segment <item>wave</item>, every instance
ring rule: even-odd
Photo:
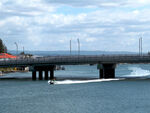
[[[145,77],[150,75],[150,71],[148,70],[143,69],[139,67],[128,67],[128,71],[129,70],[133,71],[128,75],[124,75],[124,77]]]
[[[101,82],[112,81],[119,80],[121,79],[96,79],[94,80],[69,80],[59,81],[55,81],[55,84],[77,84],[88,83]],[[50,83],[50,81],[47,82]]]

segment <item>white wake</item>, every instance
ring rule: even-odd
[[[148,70],[143,69],[139,67],[129,67],[128,69],[132,71],[129,75],[124,75],[124,77],[145,77],[150,75],[150,71]]]
[[[59,81],[55,81],[54,85],[55,84],[75,84],[88,83],[101,82],[110,81],[121,80],[119,79],[96,79],[92,80],[69,80]],[[50,83],[50,81],[47,82]]]

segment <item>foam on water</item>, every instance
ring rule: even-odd
[[[119,80],[121,79],[96,79],[94,80],[69,80],[59,81],[55,81],[55,84],[75,84],[88,83],[101,82],[110,81]],[[47,82],[50,83],[50,81]]]
[[[133,71],[128,75],[124,75],[124,77],[145,77],[150,75],[150,71],[148,70],[143,69],[139,67],[128,67],[128,71],[129,70]]]

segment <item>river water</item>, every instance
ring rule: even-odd
[[[125,64],[123,65],[118,65],[116,69],[116,79],[110,80],[112,79],[106,80],[98,80],[99,74],[96,66],[83,65],[79,66],[65,66],[66,71],[55,71],[55,76],[57,80],[55,85],[49,85],[48,81],[42,80],[44,81],[31,81],[31,72],[23,73],[10,73],[3,76],[0,80],[0,113],[150,113],[150,64],[131,65]]]

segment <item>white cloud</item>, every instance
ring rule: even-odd
[[[59,41],[60,43],[64,43],[66,41],[61,39]]]
[[[96,38],[86,38],[86,42],[92,42],[96,41]]]
[[[59,4],[68,5],[76,7],[101,7],[103,8],[114,7],[112,8],[117,7],[136,7],[148,5],[150,4],[150,1],[148,0],[110,0],[112,1],[108,0],[91,0],[93,1],[89,0],[81,0],[83,1],[75,0],[60,0],[62,1],[58,0],[45,0],[45,2],[52,4],[57,4],[57,5]]]
[[[107,3],[101,3],[101,6],[108,7],[116,7],[121,5],[117,3],[115,3],[111,2],[113,3],[109,2]]]
[[[140,1],[142,0],[135,1],[131,0],[126,1],[122,0],[114,0],[110,2],[106,0],[98,1],[100,0],[92,0],[94,1],[86,0],[81,1],[75,0],[63,0],[65,1],[53,0],[46,1],[40,0],[13,0],[15,1],[7,0],[2,0],[0,3],[0,19],[0,36],[7,44],[9,49],[15,49],[15,47],[11,45],[15,41],[26,47],[26,50],[68,50],[69,45],[69,40],[72,39],[73,48],[77,49],[77,38],[80,39],[83,50],[110,50],[114,51],[118,50],[123,51],[137,51],[139,34],[142,34],[144,40],[145,38],[145,48],[143,48],[146,52],[150,46],[148,42],[150,41],[150,35],[149,31],[150,27],[150,15],[149,17],[150,8],[145,7],[149,4],[149,0]],[[58,13],[56,9],[61,7],[72,6],[78,10],[83,10],[79,7],[83,6],[90,9],[97,7],[101,7],[93,11],[88,12],[80,13],[80,11],[77,13],[73,13],[77,10],[69,9],[73,12],[65,14],[63,11]]]
[[[150,1],[148,0],[135,0],[137,1],[133,0],[127,0],[127,3],[126,4],[131,7],[132,5],[132,7],[136,7],[148,5],[150,4]]]

